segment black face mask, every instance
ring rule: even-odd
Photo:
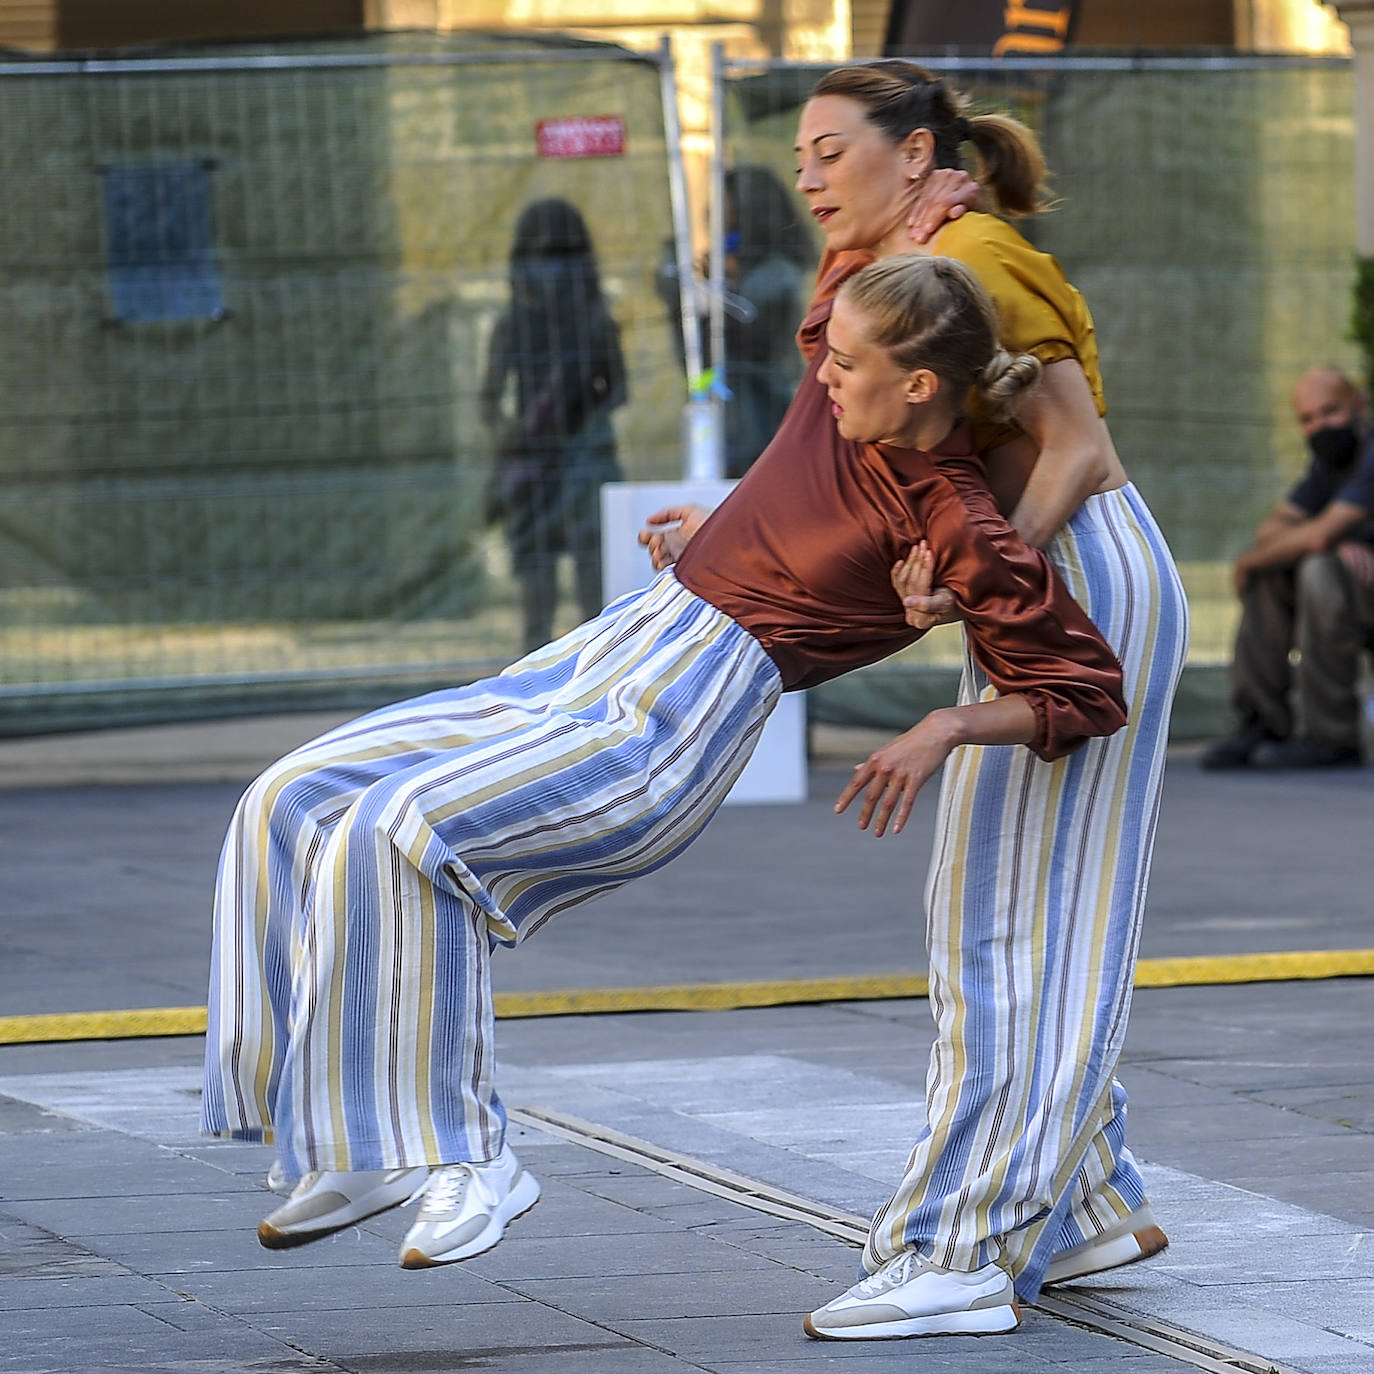
[[[1311,434],[1308,439],[1309,449],[1317,460],[1337,470],[1348,468],[1354,461],[1360,449],[1360,434],[1354,426],[1344,425],[1320,429]]]

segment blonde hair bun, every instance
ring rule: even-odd
[[[1044,370],[1039,359],[1029,354],[1013,354],[1004,348],[999,347],[991,360],[982,371],[977,382],[978,389],[1000,418],[1004,418],[1022,396],[1039,382]]]

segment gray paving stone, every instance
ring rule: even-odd
[[[1238,1045],[1232,1052],[1204,1060],[1191,1056],[1165,1054],[1143,1060],[1151,1067],[1209,1087],[1219,1092],[1251,1093],[1325,1085],[1341,1088],[1358,1080],[1350,1064],[1343,1057],[1332,1059],[1310,1046],[1292,1049],[1283,1056],[1275,1055],[1257,1058]]]
[[[117,1167],[128,1165],[146,1168],[156,1165],[163,1153],[156,1145],[124,1135],[114,1134],[88,1126],[77,1129],[66,1129],[43,1136],[28,1132],[0,1136],[0,1178],[8,1179],[12,1173],[24,1178],[32,1172],[44,1172],[52,1168]]]
[[[78,1338],[94,1343],[125,1340],[146,1345],[174,1330],[156,1316],[134,1304],[102,1305],[70,1308],[62,1311],[59,1321],[49,1309],[11,1309],[4,1312],[3,1329],[7,1346],[22,1343],[27,1349],[37,1353],[45,1341],[54,1336],[66,1339]],[[239,1324],[221,1314],[221,1320],[233,1327]]]
[[[1172,1073],[1165,1062],[1149,1062],[1132,1055],[1129,1037],[1119,1076],[1128,1091],[1131,1109],[1138,1116],[1166,1108],[1187,1108],[1211,1113],[1217,1108],[1217,1089],[1211,1084],[1198,1082]]]
[[[1181,1142],[1175,1140],[1171,1148],[1162,1136],[1157,1139],[1142,1130],[1138,1157],[1150,1160],[1166,1158],[1178,1168],[1198,1176],[1219,1181],[1252,1193],[1271,1196],[1287,1201],[1300,1201],[1289,1194],[1289,1185],[1295,1182],[1293,1171],[1304,1168],[1301,1149],[1295,1147],[1294,1156],[1276,1166],[1277,1148],[1255,1150],[1247,1147],[1246,1142],[1219,1141]],[[1339,1211],[1342,1200],[1337,1188],[1322,1189],[1324,1197]],[[1320,1170],[1317,1174],[1361,1173],[1361,1168]]]
[[[386,1355],[395,1369],[426,1368],[429,1358],[448,1359],[461,1352],[474,1368],[483,1368],[483,1361],[498,1369],[507,1357],[559,1352],[576,1355],[635,1344],[629,1337],[531,1300],[517,1303],[467,1304],[450,1308],[429,1305],[405,1310],[401,1321],[379,1320],[377,1312],[338,1310],[264,1314],[254,1319],[254,1327],[267,1335],[352,1369],[363,1355]]]
[[[813,1370],[830,1363],[848,1371],[854,1368],[850,1361],[884,1361],[892,1368],[921,1369],[938,1368],[934,1360],[965,1360],[967,1372],[1026,1369],[1026,1356],[1017,1353],[1019,1332],[1001,1336],[975,1337],[945,1337],[929,1340],[884,1342],[834,1342],[809,1340],[800,1328],[801,1308],[795,1314],[721,1315],[681,1318],[656,1317],[607,1323],[614,1329],[712,1368],[727,1369],[737,1364],[795,1362],[799,1369]]]
[[[732,1204],[717,1200],[710,1195],[705,1195],[698,1200],[655,1209],[650,1214],[662,1220],[676,1231],[687,1229],[697,1232],[708,1232],[738,1225],[730,1209]]]
[[[574,1249],[563,1238],[529,1239],[513,1233],[494,1249],[465,1262],[462,1267],[502,1284],[549,1278],[589,1278],[622,1279],[647,1273],[685,1277],[722,1273],[739,1274],[743,1283],[756,1273],[769,1271],[774,1267],[768,1258],[753,1253],[755,1244],[751,1237],[738,1245],[696,1231],[685,1233],[675,1230],[669,1234],[584,1238]]]
[[[147,1161],[116,1163],[67,1163],[55,1158],[29,1162],[28,1166],[7,1166],[0,1187],[0,1199],[27,1201],[42,1199],[106,1199],[231,1192],[250,1194],[255,1193],[265,1201],[271,1197],[263,1188],[265,1168],[237,1175],[164,1151],[151,1169]]]
[[[1179,1295],[1170,1310],[1170,1322],[1184,1329],[1204,1333],[1213,1339],[1314,1374],[1323,1374],[1358,1355],[1365,1361],[1364,1369],[1370,1368],[1370,1346],[1301,1321],[1271,1308],[1256,1291],[1221,1287]]]
[[[245,1190],[226,1192],[211,1189],[216,1181],[213,1177],[205,1181],[212,1186],[201,1192],[143,1193],[130,1197],[101,1197],[99,1207],[92,1207],[90,1198],[48,1198],[6,1201],[5,1208],[14,1214],[66,1237],[83,1238],[94,1235],[168,1233],[182,1230],[204,1232],[253,1229],[274,1204],[270,1193]]]
[[[511,1234],[526,1237],[562,1237],[572,1240],[586,1237],[658,1233],[672,1229],[671,1224],[648,1212],[601,1198],[593,1197],[558,1180],[542,1181],[545,1185],[538,1205],[514,1224]]]
[[[136,1305],[142,1311],[175,1330],[191,1334],[213,1332],[233,1334],[251,1323],[244,1322],[240,1312],[227,1313],[194,1298],[168,1289],[161,1300],[141,1301]]]
[[[0,1311],[25,1310],[51,1310],[85,1307],[139,1305],[167,1299],[171,1290],[154,1280],[120,1271],[117,1266],[110,1266],[113,1272],[83,1277],[27,1277],[17,1276],[0,1278]]]
[[[576,1176],[579,1187],[592,1195],[623,1205],[638,1209],[662,1208],[700,1200],[700,1191],[683,1182],[655,1173],[646,1171],[629,1176],[608,1172],[599,1177],[594,1174]]]
[[[622,1346],[598,1346],[580,1350],[569,1347],[517,1352],[502,1349],[494,1354],[463,1351],[427,1351],[398,1359],[389,1354],[350,1357],[349,1374],[435,1374],[470,1374],[475,1369],[510,1374],[691,1374],[703,1367],[680,1359],[674,1355],[633,1344]]]
[[[1248,1274],[1244,1281],[1217,1286],[1214,1291],[1224,1302],[1228,1300],[1238,1307],[1262,1303],[1265,1308],[1280,1317],[1330,1330],[1335,1323],[1345,1323],[1350,1312],[1363,1312],[1367,1316],[1363,1325],[1345,1325],[1342,1334],[1348,1339],[1364,1343],[1374,1351],[1374,1278],[1358,1273],[1351,1274],[1335,1269],[1330,1273],[1303,1281],[1263,1281],[1262,1293],[1257,1294]],[[1368,1257],[1364,1256],[1358,1268],[1368,1269]],[[1371,1354],[1371,1368],[1374,1368],[1374,1354]]]
[[[905,1142],[909,1145],[926,1121],[924,1104],[905,1096],[896,1101],[885,1100],[893,1095],[889,1085],[876,1095],[847,1104],[813,1099],[804,1114],[797,1111],[796,1101],[777,1107],[754,1106],[747,1110],[720,1111],[704,1110],[697,1112],[700,1119],[714,1126],[786,1149],[795,1149],[809,1155],[862,1144],[866,1139]]]
[[[4,1241],[4,1247],[0,1252],[0,1274],[6,1277],[60,1279],[110,1276],[125,1272],[122,1267],[86,1246],[62,1237],[41,1226],[22,1219],[6,1211],[0,1213],[0,1236]]]
[[[1312,1173],[1248,1174],[1239,1171],[1233,1181],[1236,1186],[1269,1196],[1281,1198],[1288,1203],[1337,1216],[1360,1227],[1367,1232],[1374,1230],[1374,1157],[1363,1161],[1363,1167],[1349,1170],[1337,1168],[1321,1169]]]
[[[741,1275],[728,1271],[687,1274],[640,1273],[631,1284],[618,1277],[561,1278],[510,1280],[506,1286],[599,1323],[616,1324],[650,1312],[661,1318],[706,1317],[722,1312],[756,1315],[795,1314],[795,1320],[833,1295],[833,1287],[813,1277],[775,1264]]]
[[[322,1269],[358,1265],[395,1264],[395,1245],[358,1225],[303,1247],[285,1251],[266,1250],[258,1243],[254,1229],[207,1231],[120,1233],[83,1237],[83,1243],[98,1253],[137,1272],[152,1275],[198,1274],[216,1271]]]
[[[374,1311],[382,1322],[412,1306],[450,1306],[512,1302],[521,1300],[476,1270],[473,1261],[410,1272],[399,1267],[393,1250],[388,1263],[320,1268],[218,1271],[204,1274],[180,1275],[171,1281],[177,1290],[221,1309],[243,1315],[289,1311]]]
[[[905,1095],[894,1094],[893,1084],[881,1078],[847,1071],[820,1070],[801,1060],[779,1055],[694,1055],[676,1060],[645,1060],[617,1063],[614,1073],[616,1090],[656,1103],[669,1097],[681,1112],[707,1119],[720,1105],[723,1089],[731,1082],[748,1083],[755,1110],[766,1111],[774,1106],[794,1111],[799,1102],[814,1102],[817,1107],[832,1111],[850,1105],[905,1101]],[[567,1081],[604,1079],[605,1070],[599,1066],[564,1068],[559,1075]],[[815,1094],[827,1094],[817,1102]]]
[[[1308,1236],[1300,1243],[1278,1247],[1257,1247],[1255,1235],[1223,1235],[1214,1233],[1204,1246],[1175,1244],[1151,1265],[1199,1286],[1236,1285],[1238,1275],[1245,1275],[1244,1283],[1262,1286],[1267,1293],[1288,1280],[1323,1283],[1339,1279],[1374,1280],[1374,1246],[1349,1243],[1346,1235]]]
[[[1374,1086],[1368,1083],[1344,1083],[1284,1089],[1267,1088],[1258,1090],[1251,1095],[1258,1101],[1343,1127],[1374,1134]]]
[[[1051,1367],[1056,1364],[1069,1369],[1075,1374],[1195,1374],[1197,1365],[1149,1351],[1129,1349],[1105,1355],[1086,1358],[1078,1354],[1072,1361],[1046,1363]]]
[[[841,1291],[854,1283],[859,1277],[858,1249],[831,1240],[813,1231],[809,1237],[750,1237],[740,1241],[751,1253],[815,1277],[831,1285],[833,1293]],[[696,1234],[712,1235],[715,1228],[704,1228]]]
[[[152,1329],[98,1336],[91,1333],[24,1333],[22,1347],[0,1349],[0,1374],[87,1374],[108,1370],[115,1374],[241,1374],[332,1374],[337,1368],[241,1327],[230,1330],[200,1333],[184,1333],[142,1313],[152,1325]]]
[[[26,1101],[0,1095],[0,1134],[8,1136],[30,1133],[45,1134],[83,1129],[80,1124],[56,1112],[38,1107]]]
[[[877,1343],[825,1343],[829,1348],[804,1357],[761,1360],[712,1360],[705,1367],[720,1374],[792,1374],[830,1367],[852,1374],[890,1374],[895,1370],[919,1369],[924,1374],[1049,1374],[1049,1367],[1032,1355],[989,1352],[974,1341],[936,1339]]]
[[[1072,1368],[1089,1359],[1120,1359],[1138,1352],[1139,1348],[1117,1338],[1063,1321],[1033,1308],[1023,1311],[1023,1322],[1014,1334],[1018,1352],[1033,1355],[1049,1364],[1067,1365]]]
[[[1266,1150],[1278,1151],[1311,1147],[1322,1150],[1331,1142],[1354,1140],[1349,1129],[1301,1114],[1234,1097],[1221,1113],[1201,1114],[1194,1108],[1152,1108],[1146,1125],[1148,1136],[1186,1133],[1192,1142],[1224,1141],[1253,1151]]]

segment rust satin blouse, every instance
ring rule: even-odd
[[[924,537],[933,549],[935,583],[950,588],[959,606],[972,652],[999,693],[1022,692],[1035,713],[1039,729],[1030,747],[1046,761],[1068,754],[1090,737],[1111,734],[1126,721],[1120,667],[1113,653],[1039,552],[1025,545],[997,511],[983,484],[968,425],[960,424],[932,454],[848,441],[838,435],[825,387],[816,379],[824,351],[814,348],[808,370],[774,440],[690,542],[677,565],[677,577],[686,587],[730,616],[758,640],[780,671],[786,691],[807,688],[886,657],[920,638],[906,623],[890,580],[890,567]]]

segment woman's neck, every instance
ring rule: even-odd
[[[892,219],[878,241],[868,246],[868,250],[874,257],[879,259],[897,254],[926,251],[925,246],[915,243],[911,237],[908,222],[920,204],[920,193],[913,186],[911,193],[901,196]]]
[[[913,413],[900,433],[885,441],[895,447],[916,451],[928,452],[939,446],[949,435],[962,417],[959,411],[953,408],[929,404],[913,408]]]

